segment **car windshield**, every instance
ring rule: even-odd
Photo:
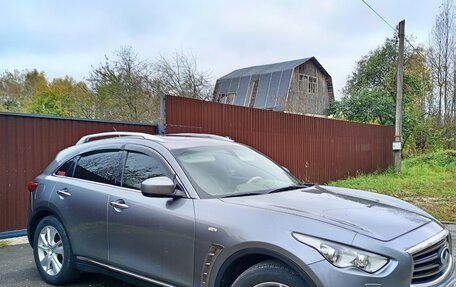
[[[225,146],[185,148],[187,149],[173,150],[172,152],[190,180],[201,198],[209,198],[235,196],[241,196],[266,193],[283,188],[299,185],[299,181],[281,167],[271,160],[257,152],[251,149],[241,145],[227,145]]]

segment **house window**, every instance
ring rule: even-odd
[[[221,103],[225,103],[226,101],[226,94],[219,94],[218,102]]]
[[[234,100],[234,99],[236,95],[235,93],[228,93],[226,97],[226,104],[233,104]]]
[[[254,80],[250,85],[250,95],[248,105],[249,107],[253,107],[254,105],[258,90],[259,82],[259,80]]]
[[[219,101],[220,103],[229,104],[233,104],[236,93],[229,93],[227,94],[220,94]]]
[[[318,81],[317,77],[312,76],[304,74],[299,74],[299,91],[308,94],[315,94],[315,96],[318,92]]]

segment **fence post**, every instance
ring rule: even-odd
[[[162,135],[164,135],[166,132],[166,125],[165,120],[166,122],[165,116],[166,118],[165,107],[165,95],[161,90],[160,93],[160,118],[158,126],[158,133]]]

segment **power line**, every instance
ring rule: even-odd
[[[398,32],[398,29],[396,28],[392,25],[378,12],[370,5],[365,1],[367,0],[361,0],[364,4],[378,16],[384,23],[396,33]],[[405,37],[406,42],[413,48],[413,50],[423,55],[419,49],[415,47],[407,37]]]
[[[364,0],[361,1],[374,12],[380,19],[394,31],[396,32],[398,31],[397,28],[396,28],[392,25],[382,16],[370,5]]]
[[[417,52],[418,54],[419,52],[422,56],[426,56],[425,55],[421,53],[421,51],[412,44],[406,36],[405,39],[409,46],[410,45],[413,49],[413,50]]]

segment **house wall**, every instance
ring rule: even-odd
[[[257,108],[271,109],[275,107],[283,105],[285,99],[288,91],[289,80],[293,70],[289,70],[277,71],[270,73],[251,75],[238,78],[222,79],[217,80],[216,86],[214,90],[213,101],[219,101],[221,95],[235,94],[232,104],[240,106],[249,106],[252,92],[253,82],[258,81],[258,87],[256,97],[255,95],[254,107]]]
[[[287,100],[285,110],[289,112],[307,114],[327,115],[330,103],[330,99],[326,77],[313,63],[309,61],[301,65],[294,69]],[[316,77],[318,82],[318,94],[312,94],[304,93],[299,91],[299,74],[304,74]]]

